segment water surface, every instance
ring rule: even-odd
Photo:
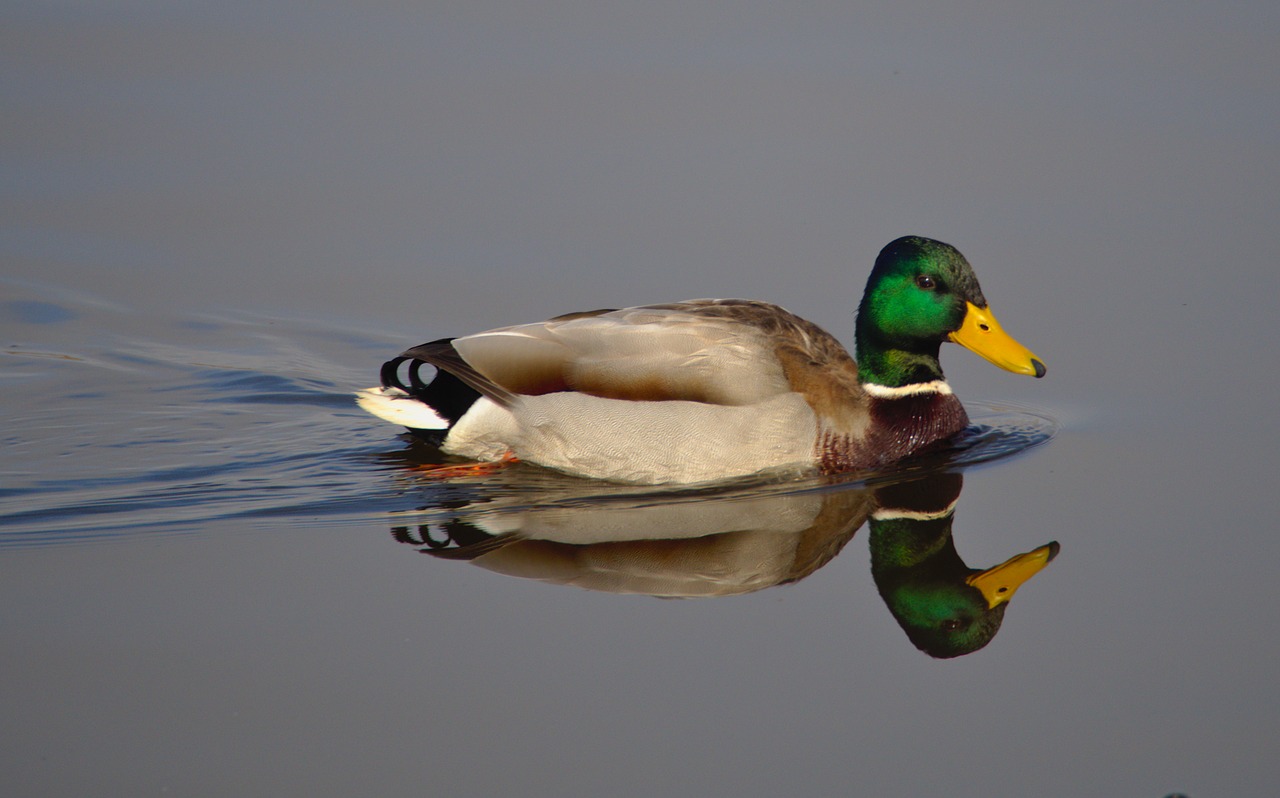
[[[1270,503],[1277,467],[1271,249],[1280,182],[1274,3],[818,6],[735,3],[387,5],[356,11],[292,3],[145,3],[8,5],[0,15],[0,176],[0,634],[5,717],[0,783],[3,794],[344,795],[1263,795],[1273,791],[1280,696],[1274,686],[1277,535]],[[946,239],[968,255],[1002,324],[1048,364],[1043,381],[1007,374],[951,346],[942,365],[980,427],[947,462],[918,464],[912,476],[964,482],[948,524],[955,557],[933,582],[885,565],[912,530],[859,517],[902,501],[900,473],[837,481],[778,479],[673,492],[585,484],[525,468],[473,483],[433,483],[412,467],[432,456],[355,408],[350,393],[375,381],[378,364],[412,343],[575,311],[720,295],[774,300],[850,342],[857,299],[877,250],[904,233]],[[937,660],[916,647],[899,621],[960,566],[982,569],[1052,541],[1061,553],[1010,601],[997,634],[972,654]],[[649,567],[671,552],[704,554],[713,579]],[[732,595],[690,601],[653,598],[710,586]],[[619,550],[644,566],[610,582]],[[627,548],[594,549],[604,531],[628,534]]]

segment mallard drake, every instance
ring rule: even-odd
[[[564,315],[542,322],[507,327],[415,346],[382,365],[381,386],[358,393],[359,405],[374,415],[438,439],[443,452],[486,463],[515,458],[580,476],[634,483],[693,483],[748,475],[767,469],[798,467],[832,473],[883,466],[943,441],[966,427],[968,415],[944,378],[938,359],[941,342],[955,341],[1008,371],[1043,377],[1044,363],[1000,328],[967,261],[954,246],[914,235],[894,240],[879,253],[860,304],[855,327],[857,363],[836,339],[814,324],[774,304],[740,299],[707,299]],[[437,369],[429,383],[418,373],[424,363]]]

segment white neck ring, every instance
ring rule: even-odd
[[[881,399],[894,399],[927,394],[952,395],[952,389],[946,381],[941,379],[927,382],[917,383],[894,387],[886,386],[874,383],[864,383],[863,388],[869,396]]]

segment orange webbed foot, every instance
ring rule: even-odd
[[[446,465],[421,465],[415,466],[414,470],[418,473],[429,478],[444,480],[467,477],[486,476],[521,461],[509,450],[502,458],[496,461],[480,462]]]

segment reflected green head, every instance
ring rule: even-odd
[[[964,584],[932,583],[902,585],[884,597],[891,611],[913,644],[933,657],[947,658],[970,653],[987,645],[1001,626],[1007,603],[990,610],[978,591]]]

